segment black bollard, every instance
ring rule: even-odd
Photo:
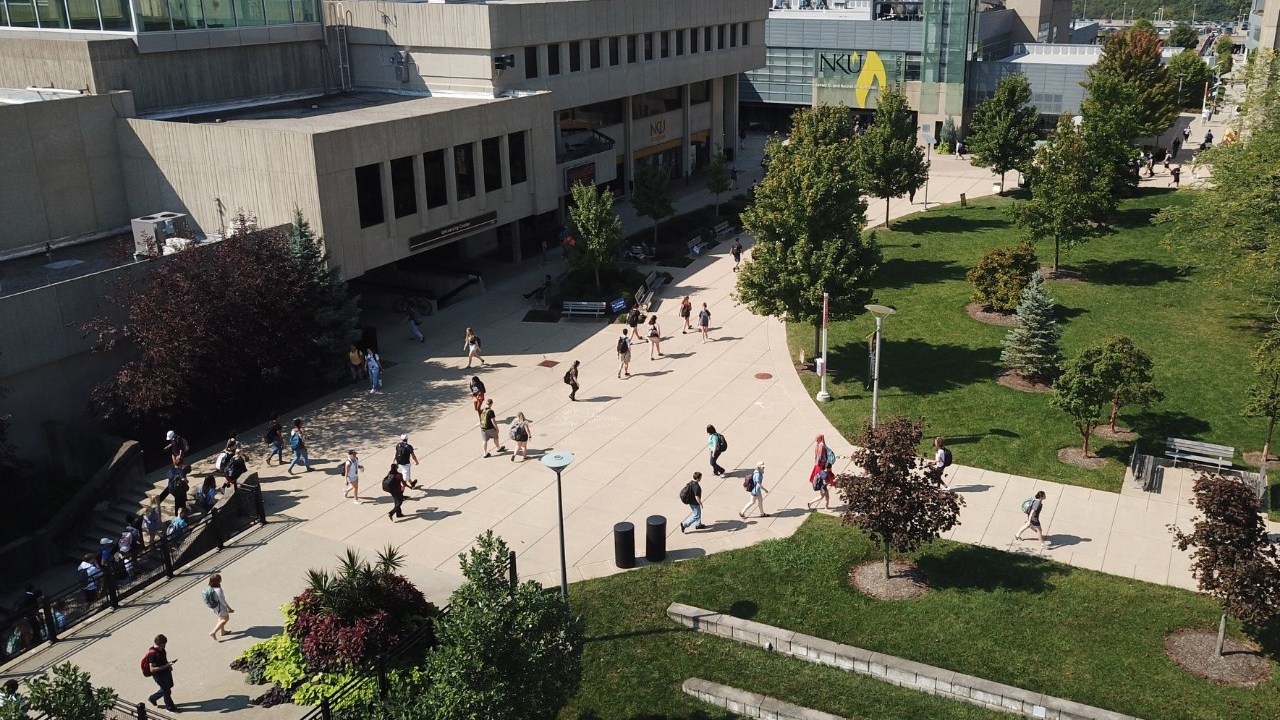
[[[615,524],[613,532],[615,553],[615,567],[626,569],[635,567],[635,548],[634,525],[628,521]]]
[[[663,562],[666,558],[665,538],[666,534],[666,520],[664,516],[658,515],[652,515],[646,519],[646,559],[652,563]]]

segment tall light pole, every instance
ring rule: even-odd
[[[830,402],[832,398],[827,389],[828,357],[828,327],[829,293],[823,292],[823,306],[821,348],[822,354],[820,376],[820,389],[816,395],[816,400],[820,402]]]
[[[931,154],[933,143],[931,134],[926,142],[927,163],[929,166],[929,172],[926,173],[926,180],[924,188],[924,210],[928,211],[929,207],[928,198],[929,179],[931,174]]]
[[[871,425],[873,429],[877,426],[878,410],[878,393],[880,366],[882,329],[883,318],[896,313],[895,309],[883,305],[869,304],[864,306],[866,310],[870,312],[875,316],[876,322],[875,353],[875,361],[873,367],[873,402],[871,420]]]
[[[561,596],[567,602],[567,570],[561,478],[561,473],[575,458],[574,454],[566,451],[558,451],[542,457],[541,462],[556,473],[558,517],[559,523],[559,542],[561,573]]]
[[[1192,6],[1191,23],[1194,27],[1195,23],[1195,18],[1196,8],[1198,3],[1193,3]]]
[[[1177,95],[1179,106],[1180,112],[1185,103],[1184,103],[1182,94],[1184,74],[1179,74],[1178,77],[1179,84],[1178,85],[1178,95]]]

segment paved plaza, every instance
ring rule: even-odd
[[[137,665],[155,633],[168,635],[170,656],[177,658],[175,698],[185,712],[218,713],[239,710],[260,717],[297,717],[298,707],[252,708],[247,701],[266,688],[249,686],[227,664],[250,645],[281,630],[280,607],[301,590],[307,568],[332,567],[348,547],[371,557],[386,545],[398,546],[408,561],[403,572],[439,605],[461,581],[457,557],[490,528],[517,552],[520,575],[550,585],[559,583],[556,481],[536,457],[551,450],[573,452],[577,458],[562,475],[569,582],[614,574],[612,528],[620,520],[635,523],[641,557],[646,516],[665,515],[668,553],[677,561],[790,535],[805,520],[814,435],[824,433],[847,467],[850,445],[825,418],[797,377],[782,322],[753,315],[733,301],[734,276],[726,242],[681,270],[657,300],[665,357],[650,361],[648,344],[634,345],[630,379],[619,379],[615,342],[622,326],[589,321],[522,323],[529,305],[522,297],[547,270],[534,263],[489,282],[484,296],[458,303],[425,320],[426,343],[413,343],[389,307],[365,309],[378,326],[386,391],[370,396],[366,386],[342,390],[282,416],[307,418],[314,471],[292,474],[255,458],[271,522],[181,572],[178,577],[6,668],[5,673],[29,673],[69,659],[91,671],[95,680],[136,701],[155,689]],[[1129,489],[1116,494],[957,465],[948,475],[949,484],[967,500],[953,540],[1042,555],[1076,566],[1178,587],[1192,587],[1187,558],[1173,548],[1167,524],[1189,525],[1189,478],[1169,472],[1159,495]],[[466,384],[473,375],[481,377],[503,423],[522,411],[532,422],[529,461],[512,461],[505,423],[500,430],[509,452],[485,459]],[[991,193],[992,174],[955,158],[935,156],[930,202],[952,202]],[[389,498],[378,487],[400,433],[408,433],[421,462],[412,472],[421,489],[409,492],[403,521],[388,521]],[[232,636],[219,644],[207,637],[216,620],[198,597],[208,571],[220,569],[233,614]],[[1054,545],[1011,541],[1023,518],[1018,505],[1040,489],[1049,495],[1042,518]],[[676,523],[686,514],[676,495],[694,471],[703,471],[705,530],[682,535]],[[759,460],[766,464],[767,518],[738,519],[747,498],[741,482]],[[683,295],[712,311],[711,343],[681,332],[676,310]],[[362,505],[344,498],[339,466],[350,448],[363,459]],[[717,479],[708,471],[706,424],[722,429],[730,446],[721,461],[730,474]],[[483,338],[486,364],[468,369],[461,350],[464,328],[470,326]],[[744,188],[758,175],[762,137],[756,135],[739,165]],[[574,359],[582,362],[578,402],[571,402],[561,377]],[[682,212],[710,201],[704,188],[685,190],[676,204]],[[919,193],[915,205],[896,199],[889,210],[895,217],[923,209]],[[629,230],[649,224],[622,204],[618,207]],[[884,204],[869,202],[870,225],[883,222]],[[261,425],[243,435],[260,438]]]

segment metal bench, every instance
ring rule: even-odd
[[[724,237],[737,232],[737,228],[733,226],[727,221],[723,221],[715,226],[713,229],[717,237]]]
[[[1219,470],[1232,465],[1235,451],[1233,447],[1176,438],[1166,438],[1166,456],[1173,458],[1175,468],[1179,460],[1217,466]]]
[[[662,286],[663,282],[659,277],[655,271],[651,271],[646,278],[644,282],[637,290],[634,295],[635,305],[643,312],[648,312],[658,289]]]
[[[566,301],[562,303],[562,316],[567,317],[589,317],[602,318],[606,315],[608,308],[608,303],[601,301]]]
[[[705,250],[708,244],[699,234],[686,243],[691,256],[696,257],[700,255],[703,250]]]
[[[1138,452],[1137,444],[1135,444],[1130,464],[1130,469],[1134,486],[1148,492],[1156,491],[1159,487],[1160,473],[1155,457],[1142,454]]]

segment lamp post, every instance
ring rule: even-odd
[[[830,402],[832,398],[827,389],[828,349],[828,327],[829,293],[823,292],[823,306],[821,348],[822,353],[820,377],[820,389],[816,395],[816,400],[820,402]]]
[[[1180,109],[1184,106],[1183,98],[1182,94],[1184,74],[1179,74],[1178,77],[1179,84],[1178,85],[1178,92],[1177,96],[1178,100],[1178,105]]]
[[[567,569],[564,526],[564,518],[561,479],[561,473],[575,458],[574,454],[566,451],[558,451],[542,456],[541,462],[556,473],[557,489],[557,502],[559,526],[559,542],[561,573],[561,597],[567,602]]]
[[[929,207],[928,198],[929,179],[931,172],[926,173],[926,181],[924,187],[924,210],[928,211]],[[933,143],[933,139],[930,134],[926,143],[927,163],[930,167],[931,171],[931,154]]]
[[[871,420],[871,425],[873,429],[877,427],[878,407],[878,393],[880,365],[882,328],[883,318],[896,313],[895,309],[883,305],[869,304],[864,306],[866,310],[870,312],[875,316],[876,322],[875,353],[875,361],[873,367],[873,402]]]

